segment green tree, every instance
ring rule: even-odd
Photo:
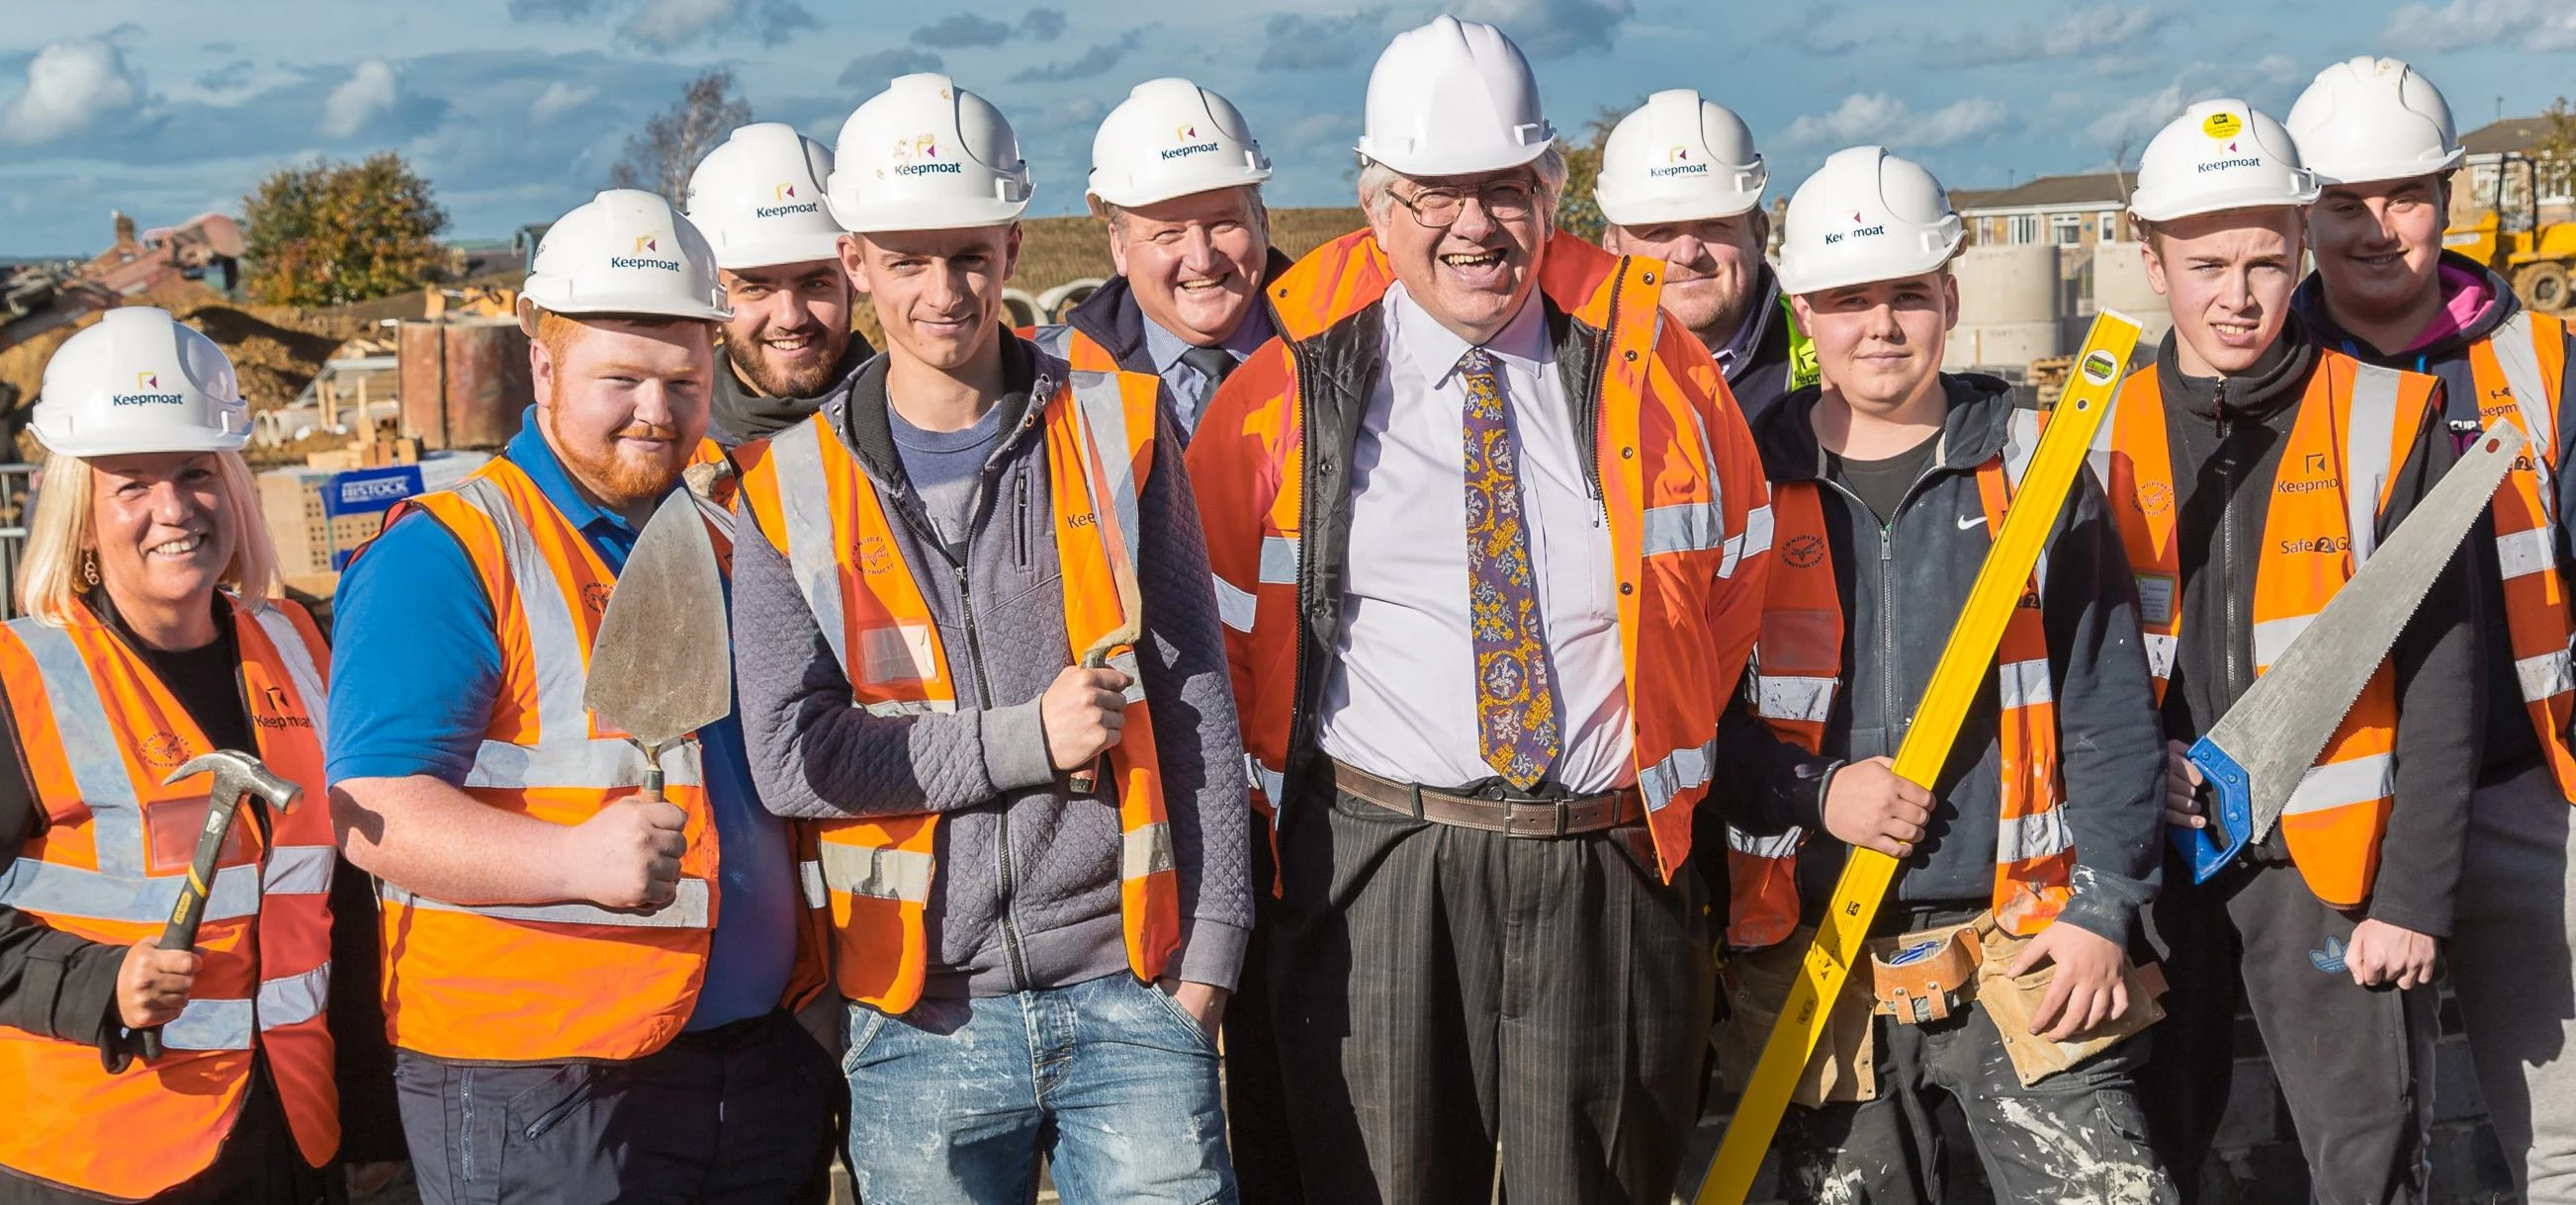
[[[249,274],[245,289],[251,300],[265,304],[312,307],[342,304],[408,291],[440,278],[446,254],[436,240],[449,221],[446,212],[435,203],[431,186],[396,153],[386,150],[355,164],[324,159],[306,167],[281,168],[262,181],[243,201]]]
[[[734,78],[730,70],[709,70],[690,82],[682,96],[668,109],[651,119],[643,132],[627,137],[620,160],[611,167],[610,187],[642,189],[659,193],[676,206],[685,204],[687,183],[697,164],[737,127],[753,122],[753,112],[748,100],[733,94]]]
[[[1594,194],[1600,170],[1602,153],[1612,130],[1625,114],[1622,110],[1604,107],[1597,111],[1583,131],[1584,143],[1578,146],[1560,138],[1557,146],[1568,164],[1568,177],[1556,217],[1556,227],[1596,243],[1601,239],[1606,223],[1600,211]]]
[[[2564,193],[2576,171],[2576,107],[2572,107],[2568,96],[2559,96],[2542,113],[2548,125],[2532,149],[2545,193]]]

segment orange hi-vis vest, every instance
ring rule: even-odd
[[[2284,444],[2266,518],[2250,609],[2255,670],[2264,673],[2371,553],[2394,479],[2415,442],[2438,381],[2430,377],[2371,366],[2321,346],[2291,430]],[[2293,860],[2314,895],[2336,907],[2356,907],[2370,895],[2393,791],[2396,695],[2385,665],[2372,678],[2283,810],[2280,825]],[[2180,501],[2158,371],[2131,373],[2096,439],[2091,464],[2109,499],[2140,591],[2145,646],[2159,701],[2168,686],[2180,632],[2183,591],[2176,519]]]
[[[2058,728],[2048,647],[2039,605],[2047,564],[2043,556],[2029,589],[2008,620],[1996,657],[2001,810],[1991,904],[1998,924],[2019,937],[2034,934],[2056,918],[2069,897],[2075,858],[2074,838],[2063,817]],[[1804,558],[1777,557],[1769,581],[1763,626],[1746,692],[1756,715],[1776,733],[1817,755],[1844,670],[1841,661],[1845,619],[1830,554]],[[1800,919],[1794,867],[1802,830],[1761,838],[1728,826],[1731,908],[1726,938],[1733,949],[1759,949],[1787,940]],[[1976,470],[1989,536],[2000,529],[2042,428],[2038,412],[2016,409],[2004,453]],[[1774,486],[1775,538],[1780,547],[1826,548],[1828,537],[1817,483],[1797,480]]]
[[[683,1029],[696,1003],[719,901],[717,833],[702,784],[699,746],[694,739],[664,753],[665,796],[686,813],[680,883],[673,903],[649,913],[573,901],[518,905],[464,905],[431,899],[390,883],[382,884],[383,990],[389,1039],[403,1049],[442,1058],[492,1061],[625,1060],[656,1052]],[[454,488],[405,501],[387,521],[388,529],[408,508],[423,510],[460,541],[491,604],[503,665],[501,690],[463,790],[486,805],[560,825],[578,825],[641,787],[647,763],[637,746],[597,722],[584,704],[590,650],[615,584],[615,574],[523,470],[500,457]],[[819,967],[800,966],[789,996],[819,983]],[[820,907],[811,865],[803,868],[808,908]],[[718,531],[719,557],[731,548]]]
[[[742,500],[759,531],[790,563],[806,602],[851,687],[853,704],[887,719],[956,709],[956,675],[912,566],[904,563],[883,501],[861,464],[821,412],[805,422],[736,449]],[[1077,340],[1069,380],[1042,411],[1071,661],[1127,620],[1112,566],[1137,562],[1138,496],[1152,468],[1160,383],[1152,376],[1121,372],[1089,340]],[[843,995],[889,1013],[903,1013],[919,1000],[930,961],[924,921],[936,871],[938,816],[926,813],[823,823],[819,828],[822,873],[837,939],[834,972]],[[1121,741],[1110,752],[1123,837],[1120,873],[1124,937],[1133,973],[1149,981],[1162,973],[1181,936],[1175,864],[1152,722],[1131,643],[1114,649],[1107,663],[1130,677]]]
[[[324,1017],[330,984],[330,887],[337,855],[323,772],[324,644],[301,608],[271,601],[255,610],[236,598],[233,613],[243,698],[264,765],[304,789],[299,807],[275,815],[265,844],[250,817],[240,817],[217,865],[196,946],[203,958],[187,1005],[162,1031],[165,1057],[111,1075],[95,1048],[0,1027],[0,1099],[11,1103],[0,1133],[0,1164],[25,1175],[117,1199],[147,1199],[207,1169],[239,1119],[255,1058],[265,1059],[301,1157],[312,1167],[328,1166],[340,1137],[332,1042]],[[163,777],[211,747],[203,732],[135,650],[88,612],[61,628],[30,617],[11,621],[0,643],[0,664],[27,774],[47,824],[0,877],[0,901],[58,930],[120,948],[161,933],[176,907],[210,803],[206,775],[164,787]]]
[[[1547,244],[1538,285],[1548,302],[1599,336],[1597,472],[1611,536],[1637,778],[1662,873],[1668,881],[1685,864],[1691,845],[1691,816],[1714,771],[1717,723],[1759,626],[1761,577],[1770,560],[1772,518],[1761,468],[1740,414],[1695,339],[1660,314],[1661,261],[1613,256],[1571,235],[1557,234]],[[1276,821],[1294,726],[1303,618],[1298,605],[1308,435],[1298,346],[1380,301],[1396,277],[1370,231],[1359,231],[1317,249],[1269,286],[1284,336],[1259,348],[1221,387],[1190,444],[1193,471],[1243,730],[1255,809]]]
[[[2470,364],[2483,422],[2506,418],[2520,424],[2530,442],[2492,503],[2506,618],[2520,693],[2562,796],[2576,800],[2576,753],[2571,753],[2567,728],[2576,714],[2576,670],[2570,670],[2570,642],[2576,635],[2576,623],[2571,623],[2567,581],[2557,560],[2558,519],[2555,476],[2562,470],[2558,432],[2560,396],[2567,381],[2567,324],[2560,318],[2520,311],[2470,348]]]

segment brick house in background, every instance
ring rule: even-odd
[[[2503,173],[2504,207],[2509,215],[2518,216],[2527,210],[2526,193],[2534,178],[2539,182],[2538,217],[2542,225],[2576,220],[2576,159],[2539,152],[2552,132],[2552,119],[2545,115],[2504,119],[2474,130],[2461,139],[2467,153],[2463,176],[2457,177],[2450,205],[2450,228],[2459,229],[2477,225],[2496,203],[2499,168],[2510,155],[2535,160],[2529,169],[2516,162]]]

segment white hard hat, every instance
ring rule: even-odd
[[[1694,89],[1659,91],[1613,128],[1603,149],[1595,198],[1605,219],[1616,225],[1631,226],[1732,216],[1760,206],[1768,172],[1745,122],[1732,111],[1702,98]]]
[[[1365,128],[1355,148],[1360,155],[1410,177],[1472,174],[1523,166],[1543,156],[1556,134],[1544,116],[1534,75],[1520,49],[1494,26],[1441,15],[1424,26],[1398,34],[1376,62],[1366,93]]]
[[[972,228],[1016,221],[1028,204],[1033,184],[1010,124],[993,105],[936,73],[917,73],[893,79],[887,89],[859,106],[844,123],[836,142],[836,166],[828,182],[827,197],[832,214],[844,229],[858,233]]]
[[[784,123],[767,122],[741,126],[701,161],[690,178],[685,207],[687,217],[712,244],[718,266],[731,271],[838,258],[837,246],[842,230],[824,206],[824,185],[832,170],[832,157],[828,149]]]
[[[723,322],[731,316],[712,250],[703,234],[658,194],[634,189],[604,190],[554,223],[541,239],[521,293],[522,321],[532,321],[531,308],[567,315],[634,314]]]
[[[2401,60],[2364,56],[2330,65],[2319,73],[2290,109],[2285,125],[2305,166],[2325,183],[2364,183],[2427,176],[2455,170],[2465,158],[2450,109],[2439,89]]]
[[[1901,279],[1935,271],[1948,262],[1964,240],[1964,228],[1940,182],[1926,169],[1879,146],[1861,146],[1835,152],[1792,195],[1784,220],[1778,272],[1781,288],[1796,296],[1872,282]]]
[[[1201,192],[1264,183],[1273,171],[1238,109],[1223,97],[1182,78],[1161,78],[1140,83],[1103,121],[1094,138],[1088,192],[1113,206],[1137,207]]]
[[[2160,222],[2235,209],[2269,207],[2302,207],[2314,202],[2318,192],[2316,176],[2302,165],[2298,148],[2280,124],[2240,99],[2219,99],[2194,103],[2152,139],[2142,154],[2129,210],[2142,221]]]
[[[248,406],[240,395],[235,369],[219,346],[202,333],[178,323],[166,309],[131,307],[107,311],[98,323],[64,341],[47,362],[31,425],[37,438],[50,452],[83,458],[153,452],[238,451],[251,433]]]

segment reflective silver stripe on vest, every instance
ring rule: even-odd
[[[1998,664],[1999,701],[2003,707],[2012,708],[2053,702],[2053,689],[2049,663],[2045,658]]]
[[[2064,818],[2062,808],[2052,807],[2035,814],[2019,817],[2003,818],[1999,826],[1996,861],[2001,864],[2054,856],[2073,847],[2073,838]]]
[[[1139,502],[1124,398],[1117,374],[1079,371],[1071,372],[1070,389],[1095,446],[1092,450],[1108,480],[1095,481],[1086,473],[1086,487],[1096,512],[1105,500],[1114,510],[1129,565],[1139,563]]]
[[[773,437],[771,451],[790,570],[834,658],[849,672],[856,675],[847,646],[846,623],[830,501],[821,459],[823,430],[819,422],[801,422]]]
[[[254,1022],[259,1030],[270,1030],[307,1022],[324,1015],[329,999],[330,964],[326,962],[308,973],[261,982],[256,1002],[244,999],[190,999],[179,1016],[163,1027],[162,1039],[167,1048],[192,1050],[251,1050]]]
[[[264,893],[272,895],[328,895],[335,874],[337,850],[331,846],[279,846],[271,851],[263,871]],[[307,800],[303,806],[327,805],[326,801]]]
[[[139,802],[117,734],[84,658],[68,633],[30,616],[10,621],[9,626],[29,650],[51,702],[54,720],[68,767],[91,818],[98,873],[113,879],[143,879],[145,840]]]
[[[2112,491],[2112,464],[2117,421],[2117,398],[2116,393],[2100,422],[2087,453],[2087,462],[2099,486],[2107,496]]]
[[[432,899],[389,883],[381,884],[381,898],[388,902],[422,910],[469,914],[502,921],[629,928],[660,928],[707,929],[710,895],[705,879],[685,878],[679,881],[673,902],[651,913],[609,909],[580,901],[538,905],[463,905]]]
[[[2353,566],[2357,570],[2376,549],[2379,500],[2392,472],[2392,448],[2401,376],[2396,371],[2369,365],[2358,365],[2354,379],[2348,428],[2344,487]]]
[[[328,748],[327,691],[300,631],[277,606],[269,605],[258,610],[254,617],[279,656],[298,701],[312,725],[311,731],[317,747]],[[308,800],[307,804],[325,802]]]
[[[2312,812],[2385,798],[2393,794],[2393,756],[2386,754],[2376,754],[2309,768],[2284,808],[2285,815]]]
[[[1686,502],[1677,504],[1647,508],[1643,514],[1641,533],[1641,555],[1647,556],[1704,551],[1720,548],[1725,542],[1722,513],[1703,502]]]
[[[1767,504],[1748,511],[1744,531],[1728,542],[1719,570],[1719,578],[1731,577],[1737,565],[1744,556],[1761,554],[1771,548],[1774,535],[1774,513]]]
[[[1262,543],[1259,576],[1260,584],[1296,584],[1301,544],[1300,538],[1287,536],[1265,536]]]
[[[2008,423],[2007,438],[2002,457],[2008,487],[2017,491],[2035,453],[2041,436],[2039,411],[2015,408],[2011,413]]]
[[[826,842],[819,849],[824,884],[832,891],[914,903],[928,902],[935,862],[931,854],[886,847],[865,847]]]
[[[2557,507],[2549,459],[2538,450],[2553,445],[2557,438],[2548,383],[2543,379],[2529,313],[2519,309],[2489,336],[2489,345],[2510,390],[2532,448],[2528,458],[2536,475],[2545,524],[2555,524]]]
[[[1271,769],[1247,752],[1244,758],[1249,779],[1272,804],[1274,820],[1283,801],[1281,797],[1284,790],[1284,772]]]
[[[1257,616],[1257,596],[1238,589],[1220,575],[1211,573],[1211,577],[1221,620],[1228,627],[1238,632],[1251,633]]]
[[[1121,875],[1123,880],[1134,881],[1159,873],[1174,870],[1176,863],[1168,823],[1156,822],[1123,833]]]
[[[1765,719],[1822,723],[1828,719],[1837,688],[1837,680],[1830,677],[1756,674],[1754,678],[1754,711]]]
[[[59,917],[142,924],[165,922],[174,912],[185,876],[124,877],[22,857],[0,872],[0,904]],[[203,916],[206,921],[226,921],[255,916],[260,910],[260,868],[246,864],[219,869]]]
[[[2313,614],[2253,623],[2252,630],[2255,659],[2258,670],[2274,664],[2315,619]]]
[[[1732,851],[1762,858],[1778,859],[1794,857],[1804,840],[1803,830],[1793,827],[1780,834],[1769,836],[1755,836],[1729,825],[1726,830],[1727,845]]]
[[[2175,655],[2177,637],[2168,634],[2148,633],[2144,635],[2144,645],[2153,678],[2161,680],[2170,678]]]
[[[810,909],[820,910],[828,905],[828,894],[820,860],[801,860],[798,864],[799,880],[805,904]]]
[[[2576,669],[2571,669],[2571,658],[2568,651],[2561,650],[2517,660],[2516,669],[2522,699],[2526,702],[2539,702],[2576,688]]]
[[[2496,540],[2501,576],[2507,580],[2555,568],[2554,533],[2552,528],[2544,526],[2514,533],[2499,535]]]
[[[872,715],[883,717],[897,717],[954,712],[953,702],[928,700],[889,700],[863,704],[863,708]]]
[[[463,785],[496,789],[558,788],[596,790],[641,785],[646,767],[641,751],[621,738],[591,739],[589,713],[584,700],[587,678],[572,606],[530,533],[499,487],[478,476],[458,486],[455,494],[493,522],[503,552],[504,566],[519,596],[535,674],[539,737],[535,746],[485,740]],[[700,783],[697,747],[692,740],[664,752],[663,765],[670,784],[694,786]]]
[[[1716,759],[1716,741],[1713,736],[1706,744],[1678,749],[1654,765],[1640,768],[1638,775],[1638,786],[1649,811],[1661,811],[1682,791],[1705,786],[1710,780],[1711,769]]]

